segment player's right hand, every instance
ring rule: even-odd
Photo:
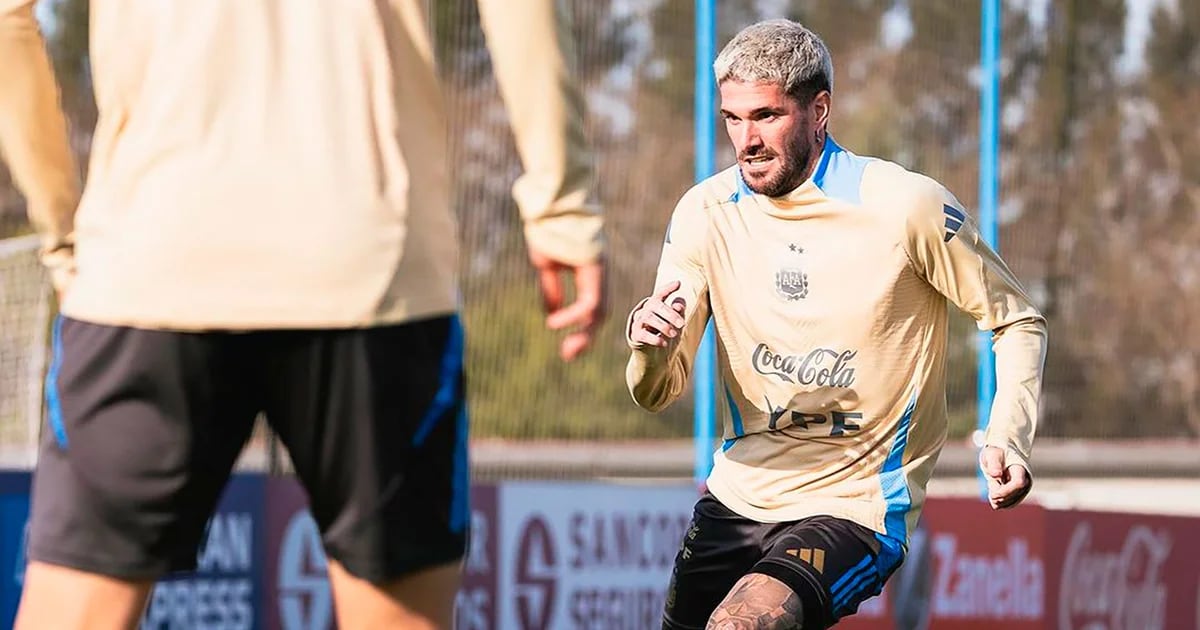
[[[1016,506],[1028,495],[1032,485],[1032,478],[1027,469],[1019,464],[1005,465],[1005,450],[992,446],[985,446],[980,453],[980,465],[987,478],[989,493],[989,502],[994,510],[1006,509]]]
[[[560,344],[560,357],[565,361],[571,361],[584,353],[591,345],[596,331],[607,315],[606,266],[603,258],[588,263],[572,264],[556,260],[530,247],[529,252],[530,259],[537,272],[544,305],[547,312],[546,325],[550,330],[563,330],[567,331]],[[564,272],[570,274],[575,284],[575,302],[564,306],[565,290],[561,276]]]
[[[680,335],[686,322],[683,316],[686,311],[686,301],[681,297],[676,297],[668,304],[667,299],[671,294],[679,289],[682,284],[678,281],[672,281],[657,288],[653,295],[644,300],[632,317],[630,335],[630,339],[635,349],[650,347],[667,347],[669,343]]]

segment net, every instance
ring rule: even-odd
[[[1200,193],[1200,139],[1193,130],[1200,89],[1191,71],[1199,57],[1200,11],[1194,3],[1097,0],[1084,12],[1070,0],[1015,0],[1003,3],[1000,251],[1049,319],[1050,341],[1039,437],[1138,442],[1149,462],[1167,441],[1194,444],[1200,433],[1200,278],[1200,222],[1194,221]],[[650,290],[668,215],[693,178],[694,1],[690,0],[560,0],[573,12],[578,79],[583,86],[610,246],[610,316],[591,355],[565,368],[556,356],[557,334],[546,332],[510,189],[521,170],[473,0],[427,0],[451,126],[455,205],[460,220],[469,390],[476,469],[484,476],[587,476],[622,470],[651,474],[690,471],[692,392],[660,415],[645,414],[631,403],[621,375],[628,355],[620,328],[629,309]],[[722,0],[718,5],[718,47],[753,20],[782,16],[800,20],[821,34],[833,53],[836,80],[832,132],[842,145],[860,154],[884,157],[941,181],[970,209],[978,208],[980,4],[929,0],[812,0]],[[28,349],[45,343],[49,306],[34,297],[32,240],[6,246],[0,265],[4,301],[0,387],[0,442],[27,445],[46,356]],[[55,0],[56,27],[48,30],[81,158],[94,120],[86,61],[86,1]],[[965,445],[976,421],[976,332],[971,320],[954,314],[947,364],[951,443]],[[29,232],[9,183],[0,171],[0,237]],[[717,168],[733,163],[727,141],[718,129]]]
[[[553,351],[554,336],[545,333],[509,187],[521,170],[490,66],[474,0],[434,2],[440,59],[451,113],[457,208],[462,228],[470,400],[479,469],[501,476],[599,474],[614,470],[655,474],[664,468],[688,471],[691,455],[693,394],[690,390],[666,411],[653,416],[635,407],[624,387],[623,370],[628,354],[621,329],[628,311],[651,289],[667,220],[677,200],[693,184],[694,140],[695,2],[678,0],[639,3],[587,0],[565,2],[573,14],[578,72],[588,105],[588,132],[597,156],[598,195],[605,207],[613,256],[609,258],[611,319],[600,334],[600,347],[577,364],[563,370]],[[966,78],[971,65],[953,59],[978,59],[978,18],[969,33],[944,44],[944,34],[962,26],[928,2],[907,13],[894,10],[891,2],[819,2],[790,7],[784,2],[718,2],[718,46],[749,22],[783,15],[803,21],[826,38],[838,68],[839,107],[832,132],[847,146],[866,155],[886,155],[936,176],[969,201],[976,190],[978,96]],[[955,312],[948,400],[954,435],[965,439],[975,426],[975,330],[967,318]],[[933,121],[917,115],[899,119],[886,103],[923,98],[903,78],[922,66],[947,76],[934,104],[943,113]],[[729,167],[735,160],[724,134],[717,130],[717,169]],[[922,37],[904,39],[892,23],[922,27]],[[943,147],[934,140],[950,136],[956,140]]]
[[[37,257],[38,239],[31,236],[0,240],[0,335],[0,467],[26,468],[34,462],[43,406],[42,385],[49,358],[49,342],[52,311],[52,301],[47,276]]]

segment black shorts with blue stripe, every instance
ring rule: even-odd
[[[677,557],[666,600],[663,628],[670,630],[704,629],[712,613],[740,578],[753,572],[768,575],[788,585],[798,596],[802,605],[804,629],[831,627],[840,619],[856,612],[862,602],[880,593],[885,582],[901,563],[904,553],[902,543],[851,521],[830,516],[816,516],[793,522],[762,523],[739,516],[707,492],[696,504],[693,517]]]
[[[125,579],[155,579],[168,572],[192,569],[208,520],[260,412],[286,446],[329,555],[356,576],[373,582],[388,581],[425,568],[458,561],[464,553],[469,524],[466,417],[463,374],[463,336],[457,317],[443,316],[403,324],[357,329],[178,332],[102,325],[69,319],[56,322],[53,361],[47,380],[49,430],[45,431],[33,486],[29,559]]]

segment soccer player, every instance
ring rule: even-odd
[[[997,368],[997,392],[981,458],[994,509],[1015,506],[1030,489],[1029,457],[1037,412],[1046,339],[1045,321],[1004,263],[982,240],[973,219],[956,199],[935,181],[883,160],[860,157],[839,146],[828,133],[834,72],[829,52],[818,36],[796,22],[775,19],[747,27],[731,40],[714,62],[725,126],[738,164],[694,186],[680,199],[668,226],[654,293],[638,304],[629,316],[627,383],[636,403],[651,411],[662,410],[683,393],[707,319],[713,317],[723,386],[718,395],[730,407],[723,442],[677,559],[667,597],[664,629],[826,628],[876,594],[905,556],[907,535],[919,518],[927,484],[947,432],[945,385],[948,303],[971,315],[981,329],[993,331]]]
[[[443,107],[422,0],[320,0],[304,2],[107,0],[91,4],[90,58],[99,113],[86,187],[76,214],[77,180],[54,82],[30,0],[0,0],[0,144],[45,241],[42,253],[63,302],[47,384],[49,423],[35,475],[25,588],[17,619],[19,629],[135,627],[153,582],[169,571],[192,568],[205,525],[260,410],[289,449],[325,543],[340,627],[449,628],[469,521],[465,410],[455,234]],[[488,0],[479,7],[526,171],[515,187],[531,259],[544,288],[548,327],[566,331],[559,353],[569,360],[585,350],[603,313],[602,217],[591,201],[591,167],[582,132],[582,100],[569,75],[569,29],[553,0]],[[564,306],[563,271],[574,275],[576,302]]]

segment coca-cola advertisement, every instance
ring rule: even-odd
[[[1050,628],[1060,630],[1200,630],[1200,527],[1195,519],[1159,516],[1090,512],[1062,511],[1048,513],[1047,559],[1062,570],[1048,585]]]

